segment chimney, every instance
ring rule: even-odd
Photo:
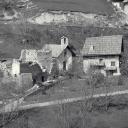
[[[67,37],[63,36],[62,38],[61,36],[61,45],[63,46],[67,46],[69,41]]]

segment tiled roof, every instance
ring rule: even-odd
[[[52,52],[52,57],[59,57],[59,56],[67,46],[68,45],[66,45],[62,47],[61,45],[53,44],[46,44],[43,48],[43,50],[46,50],[44,51],[49,50]]]
[[[82,54],[83,56],[98,55],[117,55],[121,54],[122,41],[123,37],[122,35],[111,35],[113,36],[108,36],[94,37],[86,38],[86,40],[84,46],[82,50]]]

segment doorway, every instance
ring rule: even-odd
[[[66,70],[66,61],[64,61],[63,64],[63,70]]]

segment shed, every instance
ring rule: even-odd
[[[47,72],[42,72],[42,71],[39,65],[38,64],[28,63],[21,63],[20,66],[20,73],[31,73],[32,74],[33,84],[34,84],[38,82],[42,82],[47,80],[47,75],[48,77]]]

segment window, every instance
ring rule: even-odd
[[[46,81],[45,80],[43,75],[42,78],[42,82]]]
[[[64,58],[66,56],[67,52],[66,48],[64,51]]]
[[[95,47],[96,46],[90,45],[90,50],[89,48],[90,53],[92,51],[94,51]]]
[[[64,38],[64,45],[66,42],[66,38]]]
[[[66,70],[66,61],[64,61],[63,64],[63,70]]]
[[[99,62],[102,62],[104,60],[101,58],[100,57]]]
[[[111,64],[111,66],[115,66],[115,61],[112,61]]]

